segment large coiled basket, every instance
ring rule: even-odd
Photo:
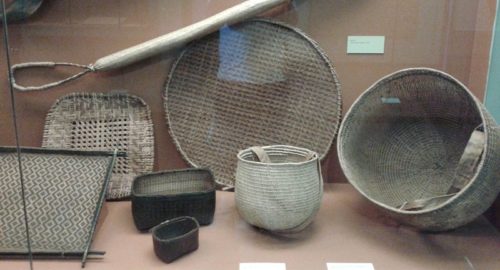
[[[249,148],[238,153],[238,161],[235,188],[236,206],[240,215],[250,224],[277,233],[293,233],[301,231],[310,224],[319,209],[323,190],[323,183],[317,154],[309,150],[291,146],[278,145],[253,148]]]
[[[442,231],[456,228],[470,222],[484,212],[495,199],[500,190],[499,171],[499,134],[496,124],[485,108],[462,83],[446,73],[428,68],[416,68],[402,70],[384,77],[373,85],[357,99],[346,115],[340,129],[338,144],[339,159],[343,170],[350,183],[367,198],[402,223],[427,231]],[[473,143],[476,133],[484,137],[481,143]],[[472,159],[470,152],[477,150]]]

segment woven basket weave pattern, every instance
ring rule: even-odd
[[[197,249],[199,245],[199,225],[196,219],[188,216],[182,216],[165,222],[157,226],[152,229],[153,242],[155,254],[162,260],[167,263],[169,263],[182,256]]]
[[[296,232],[305,228],[312,220],[319,209],[322,193],[322,179],[319,171],[317,155],[314,159],[307,161],[303,158],[311,152],[305,149],[288,146],[263,147],[273,163],[262,163],[254,161],[254,156],[250,150],[245,150],[237,154],[239,158],[236,179],[235,197],[238,211],[243,218],[252,225],[276,232]]]
[[[146,230],[168,219],[183,216],[192,216],[202,225],[208,225],[213,221],[213,217],[215,210],[215,184],[213,176],[209,170],[203,169],[187,169],[183,170],[169,171],[148,174],[137,177],[134,181],[132,191],[132,209],[134,221],[138,230]]]
[[[107,195],[107,199],[121,199],[130,196],[131,183],[135,175],[153,171],[154,148],[153,127],[149,107],[138,97],[122,94],[74,93],[59,99],[53,106],[47,116],[44,133],[42,146],[46,147],[93,150],[111,150],[116,149],[127,153],[127,157],[118,157],[112,176]]]
[[[347,178],[361,193],[387,211],[393,216],[403,222],[424,230],[440,231],[455,228],[469,222],[486,210],[493,201],[500,189],[498,178],[498,133],[496,125],[482,105],[463,85],[447,74],[435,70],[422,68],[404,70],[390,75],[382,79],[369,88],[354,104],[344,119],[339,136],[338,147],[340,163]],[[482,159],[472,180],[464,190],[437,208],[419,212],[400,211],[396,208],[405,202],[437,196],[445,194],[452,184],[459,160],[473,130],[482,123],[487,137],[485,149]]]
[[[97,153],[92,154],[75,152],[68,153],[63,150],[39,149],[22,149],[21,155],[26,204],[27,217],[30,234],[32,252],[84,252],[88,246],[94,230],[93,220],[96,215],[96,209],[101,207],[101,199],[107,179],[107,173],[113,157]],[[0,148],[0,213],[0,231],[2,235],[0,243],[0,253],[18,252],[27,253],[25,220],[23,215],[20,177],[16,149]]]
[[[339,126],[341,110],[340,87],[333,68],[328,59],[313,41],[295,29],[279,24],[266,21],[250,21],[211,35],[193,44],[185,50],[174,65],[166,86],[165,99],[165,107],[170,129],[175,142],[183,156],[194,167],[207,167],[213,170],[217,183],[229,186],[234,186],[234,174],[237,161],[234,153],[254,145],[288,144],[300,146],[315,151],[322,157],[327,153]]]

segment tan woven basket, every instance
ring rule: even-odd
[[[153,127],[149,108],[143,100],[137,97],[122,93],[107,94],[95,93],[74,93],[63,97],[55,102],[48,114],[46,120],[42,146],[47,147],[72,149],[105,150],[116,149],[127,153],[127,157],[119,157],[116,162],[107,194],[107,199],[123,199],[129,196],[133,179],[136,175],[151,172],[153,168],[154,154],[154,146]]]
[[[429,68],[416,68],[402,70],[384,77],[373,85],[357,99],[348,112],[340,129],[338,141],[338,150],[341,167],[351,184],[367,198],[401,222],[426,231],[440,231],[452,229],[470,222],[486,210],[495,199],[500,190],[499,171],[499,134],[496,124],[485,108],[464,85],[450,75]]]
[[[310,224],[319,209],[322,197],[323,185],[318,157],[317,153],[303,148],[283,145],[252,147],[238,153],[238,160],[235,191],[236,205],[239,213],[248,223],[267,230],[279,233],[294,233],[302,230]]]

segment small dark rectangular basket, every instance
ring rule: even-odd
[[[212,223],[215,210],[215,183],[213,175],[211,171],[207,169],[190,168],[182,170],[166,171],[142,175],[135,178],[132,187],[132,211],[134,222],[138,230],[145,231],[157,225],[166,220],[182,216],[190,216],[195,218],[200,225],[207,225]]]
[[[199,224],[193,217],[183,216],[170,220],[166,221],[154,227],[152,231],[153,242],[155,254],[164,262],[169,263],[182,256],[198,249],[199,245]]]

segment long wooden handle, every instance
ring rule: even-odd
[[[98,59],[92,66],[97,71],[103,71],[110,70],[122,67],[155,55],[181,46],[191,41],[216,31],[226,24],[233,24],[239,22],[268,10],[274,7],[289,1],[290,0],[249,0],[232,7],[208,18],[183,28],[137,45]]]
[[[103,71],[111,70],[125,66],[152,56],[181,46],[198,38],[216,31],[225,25],[233,24],[244,20],[277,6],[292,1],[290,0],[248,0],[240,4],[230,8],[206,19],[175,31],[137,45],[98,59],[94,64],[88,65],[84,65],[69,63],[37,62],[30,62],[13,65],[11,69],[13,87],[20,91],[26,91],[43,90],[58,86],[76,79],[90,72]],[[16,71],[23,69],[40,68],[49,68],[53,69],[59,66],[75,66],[84,70],[57,82],[51,82],[43,85],[31,86],[24,86],[16,83],[15,76]]]

